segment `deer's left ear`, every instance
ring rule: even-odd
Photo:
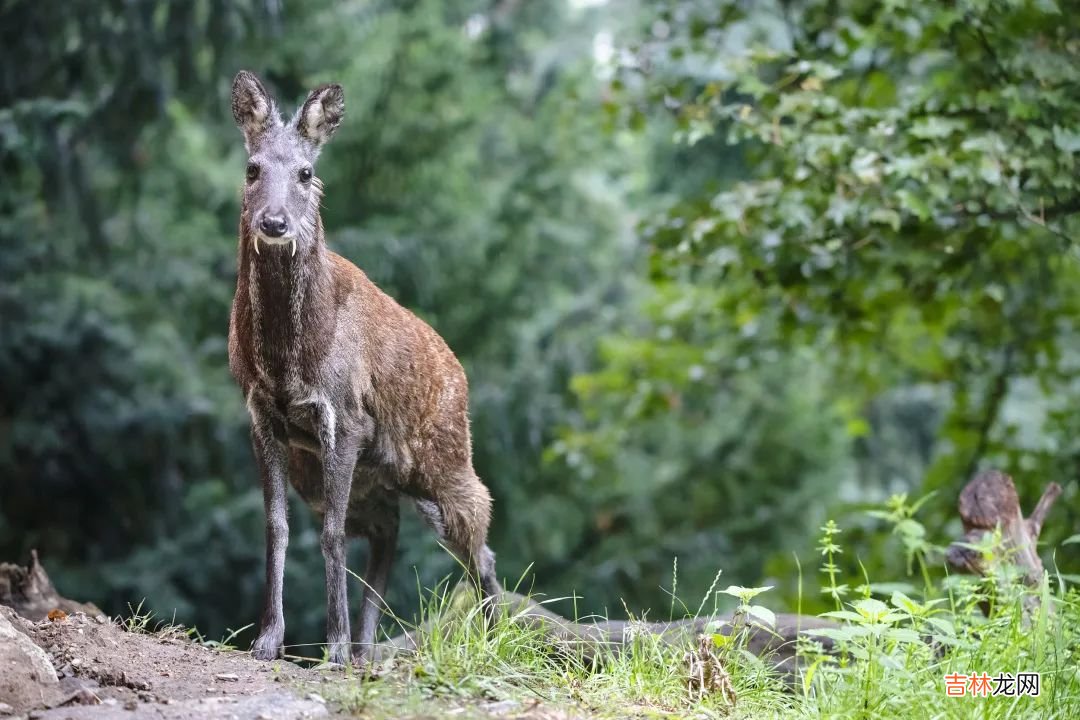
[[[344,116],[345,110],[343,90],[340,85],[331,84],[318,87],[310,93],[297,115],[297,130],[301,136],[320,146],[329,140],[336,130]]]
[[[264,134],[277,121],[277,111],[273,100],[257,76],[247,71],[242,70],[235,77],[232,90],[232,109],[235,121],[244,134],[248,151],[252,152]]]

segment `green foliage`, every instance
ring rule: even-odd
[[[761,436],[744,416],[730,442],[771,459],[754,465],[754,478],[737,484],[753,507],[772,506],[766,495],[772,487],[797,501],[874,500],[915,487],[934,492],[928,521],[939,526],[951,515],[956,491],[987,460],[1015,474],[1025,504],[1033,503],[1046,481],[1062,480],[1075,498],[1076,446],[1076,324],[1080,270],[1074,241],[1080,228],[1080,183],[1072,118],[1080,117],[1080,100],[1074,92],[1080,34],[1068,19],[1080,9],[1066,3],[967,1],[958,4],[801,1],[757,4],[673,0],[656,4],[643,33],[630,39],[607,109],[615,127],[670,129],[691,164],[712,166],[724,142],[737,151],[746,176],[735,182],[681,186],[664,211],[645,218],[640,228],[658,304],[641,306],[648,320],[603,355],[604,367],[577,385],[592,413],[570,447],[594,460],[619,462],[627,442],[639,448],[650,424],[677,422],[681,439],[692,425],[675,399],[689,392],[702,405],[728,391],[749,405],[753,395],[744,388],[773,373],[784,389],[767,392],[782,419]],[[707,469],[682,466],[665,476],[672,486],[713,487],[739,476],[738,466],[716,457]],[[785,426],[802,422],[798,473],[782,472]],[[905,535],[906,550],[890,558],[884,548],[867,548],[861,556],[872,568],[913,559],[914,539]],[[1078,521],[1074,502],[1047,529],[1051,542],[1068,534]],[[664,438],[650,463],[664,469],[687,452]],[[728,402],[705,409],[714,432]],[[786,551],[794,547],[760,530],[757,536]],[[791,565],[779,559],[767,567],[788,574]],[[850,451],[854,468],[835,460]],[[822,467],[829,481],[812,481]],[[802,405],[785,406],[796,393]]]

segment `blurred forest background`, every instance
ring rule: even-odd
[[[693,608],[720,569],[723,583],[779,585],[780,598],[793,602],[802,576],[805,610],[817,610],[817,530],[828,516],[841,522],[850,579],[906,579],[907,551],[928,552],[955,534],[955,495],[974,469],[990,463],[1014,474],[1026,508],[1052,479],[1066,490],[1044,533],[1049,566],[1077,573],[1080,545],[1048,550],[1080,527],[1080,337],[1080,3],[1069,0],[960,0],[954,3],[847,0],[94,0],[2,0],[0,15],[0,559],[24,562],[35,547],[63,592],[120,614],[135,602],[215,636],[257,619],[263,568],[263,512],[241,395],[229,375],[225,350],[245,152],[229,108],[230,79],[242,67],[258,72],[289,109],[319,82],[344,84],[348,117],[320,161],[328,242],[444,335],[470,375],[476,466],[497,500],[491,541],[503,576],[555,597],[578,592],[577,612],[668,611],[677,556],[677,591]],[[317,530],[298,503],[287,569],[288,642],[318,642],[323,635],[324,593]],[[403,617],[454,566],[418,522],[409,519],[389,602]],[[931,499],[894,534],[859,511],[899,493]]]

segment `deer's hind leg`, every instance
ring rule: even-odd
[[[471,469],[448,482],[440,483],[428,496],[415,499],[417,509],[447,547],[466,567],[472,579],[478,586],[485,600],[485,609],[490,619],[494,618],[497,603],[502,591],[495,571],[495,556],[487,544],[487,535],[490,523],[492,501],[488,490]]]
[[[397,494],[376,485],[363,497],[350,503],[346,529],[349,536],[362,536],[368,538],[369,552],[363,580],[361,607],[358,615],[356,641],[354,648],[354,663],[362,667],[375,655],[375,644],[378,626],[382,611],[387,608],[385,598],[397,546],[399,523],[399,503]],[[358,485],[369,486],[368,482],[358,481]]]

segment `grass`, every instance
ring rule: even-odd
[[[623,653],[609,658],[597,672],[579,657],[553,657],[543,632],[504,619],[486,633],[476,605],[443,587],[426,595],[415,653],[403,654],[384,666],[378,678],[335,684],[328,699],[361,717],[521,717],[854,718],[957,718],[1080,718],[1080,594],[1065,576],[1047,573],[1038,587],[1023,586],[1005,557],[995,558],[989,578],[942,577],[935,555],[905,498],[898,497],[878,516],[890,520],[908,552],[913,576],[922,580],[919,590],[905,583],[891,583],[883,593],[865,575],[856,587],[843,583],[838,558],[843,552],[839,528],[831,522],[821,530],[823,594],[836,608],[821,615],[837,622],[798,643],[799,669],[787,685],[769,661],[748,651],[746,623],[767,624],[773,613],[767,606],[768,588],[713,587],[697,607],[699,615],[717,591],[738,597],[743,632],[702,637],[700,646],[671,647],[649,633],[633,633]],[[964,697],[947,697],[945,676],[985,673],[992,679],[1000,673],[1040,673],[1039,696],[972,696],[966,684]],[[691,675],[718,666],[730,682],[735,702],[717,685],[711,689],[692,682]],[[979,549],[993,560],[1000,539],[991,535]]]
[[[176,622],[174,617],[171,621],[157,620],[153,611],[143,609],[145,598],[134,606],[128,603],[129,613],[128,617],[117,617],[112,620],[128,632],[138,634],[152,634],[159,637],[186,638],[205,647],[226,652],[239,649],[233,642],[237,637],[254,626],[249,624],[235,630],[229,628],[221,640],[209,640],[195,627],[186,627]]]

